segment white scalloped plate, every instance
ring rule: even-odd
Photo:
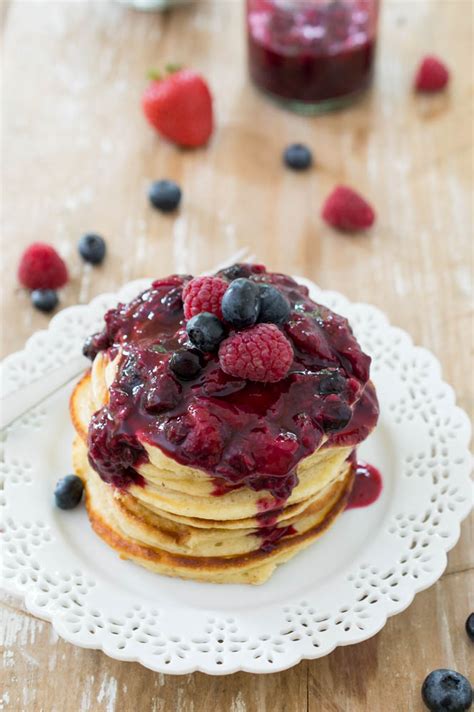
[[[322,657],[339,645],[357,643],[376,634],[389,616],[406,609],[417,592],[435,583],[446,567],[446,553],[458,540],[461,521],[471,509],[470,456],[468,449],[470,425],[465,413],[455,406],[453,390],[441,380],[439,362],[426,350],[414,347],[407,333],[389,325],[385,316],[371,305],[352,304],[339,294],[322,291],[309,281],[298,278],[309,287],[313,298],[348,317],[363,348],[373,357],[372,373],[381,404],[380,424],[361,449],[361,455],[381,469],[385,481],[382,495],[372,507],[345,512],[325,536],[278,570],[268,582],[259,587],[197,583],[161,577],[120,559],[92,532],[83,507],[67,513],[54,508],[52,494],[56,479],[70,471],[72,430],[68,416],[68,386],[9,428],[4,436],[5,458],[0,470],[4,478],[3,506],[4,556],[3,584],[9,591],[23,596],[29,611],[50,621],[64,639],[83,647],[98,648],[115,659],[137,661],[156,671],[179,674],[200,670],[215,675],[243,670],[258,673],[283,670],[306,658]],[[78,355],[85,337],[100,327],[104,311],[119,300],[127,300],[150,283],[144,280],[126,285],[118,294],[101,295],[89,305],[67,308],[52,319],[48,330],[34,334],[23,350],[4,360],[2,384],[6,394]]]

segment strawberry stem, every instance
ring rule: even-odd
[[[169,63],[165,65],[165,70],[168,74],[175,73],[178,71],[182,70],[182,65],[177,63]]]
[[[150,69],[147,73],[147,78],[153,80],[158,81],[162,79],[163,78],[162,73],[155,69]]]

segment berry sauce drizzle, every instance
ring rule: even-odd
[[[293,535],[297,533],[296,529],[291,525],[279,527],[273,526],[260,528],[257,533],[263,539],[259,548],[260,550],[268,553],[275,549],[279,541],[285,537]]]
[[[377,468],[365,462],[356,460],[355,450],[348,459],[351,463],[354,474],[354,482],[345,509],[364,508],[374,503],[379,497],[383,488],[382,476]],[[278,516],[282,513],[284,502],[275,509],[267,510],[269,500],[264,498],[256,502],[260,510],[256,517],[260,528],[256,533],[263,539],[259,549],[268,553],[276,548],[277,544],[282,538],[296,534],[297,530],[291,525],[280,527],[277,523]]]
[[[354,461],[353,466],[355,477],[354,482],[348,502],[345,509],[361,508],[366,507],[374,503],[380,496],[383,486],[382,477],[379,471],[373,466],[362,461]]]
[[[191,277],[175,275],[156,282],[129,304],[120,304],[106,314],[104,330],[87,341],[84,351],[92,360],[99,351],[108,351],[109,358],[118,357],[118,372],[109,389],[109,403],[92,416],[88,438],[89,460],[104,481],[123,489],[132,483],[145,484],[135,468],[148,459],[143,443],[157,448],[180,464],[205,471],[213,478],[215,496],[243,486],[272,494],[270,509],[275,510],[282,506],[298,482],[296,469],[299,462],[320,447],[355,446],[369,434],[378,419],[378,405],[374,388],[369,379],[370,358],[362,352],[346,319],[309,299],[308,289],[284,274],[267,273],[262,265],[236,265],[217,274],[228,281],[241,277],[272,284],[285,294],[291,305],[290,320],[282,327],[294,350],[294,360],[287,376],[276,383],[255,383],[227,375],[221,370],[216,353],[200,354],[202,369],[191,381],[179,380],[169,369],[169,360],[177,349],[192,348],[187,339],[181,291]],[[269,521],[262,521],[262,528],[270,526]]]

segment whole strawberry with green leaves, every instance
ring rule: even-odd
[[[203,77],[193,70],[168,67],[168,73],[163,77],[155,73],[151,73],[152,80],[142,96],[142,106],[145,116],[149,122],[161,135],[174,143],[184,147],[197,147],[206,144],[213,132],[213,117],[212,96],[208,85]]]

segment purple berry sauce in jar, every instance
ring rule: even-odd
[[[372,79],[374,63],[378,9],[378,0],[247,0],[247,25],[249,68],[251,78],[257,87],[287,107],[298,112],[312,114],[342,107],[350,103],[369,87]]]

